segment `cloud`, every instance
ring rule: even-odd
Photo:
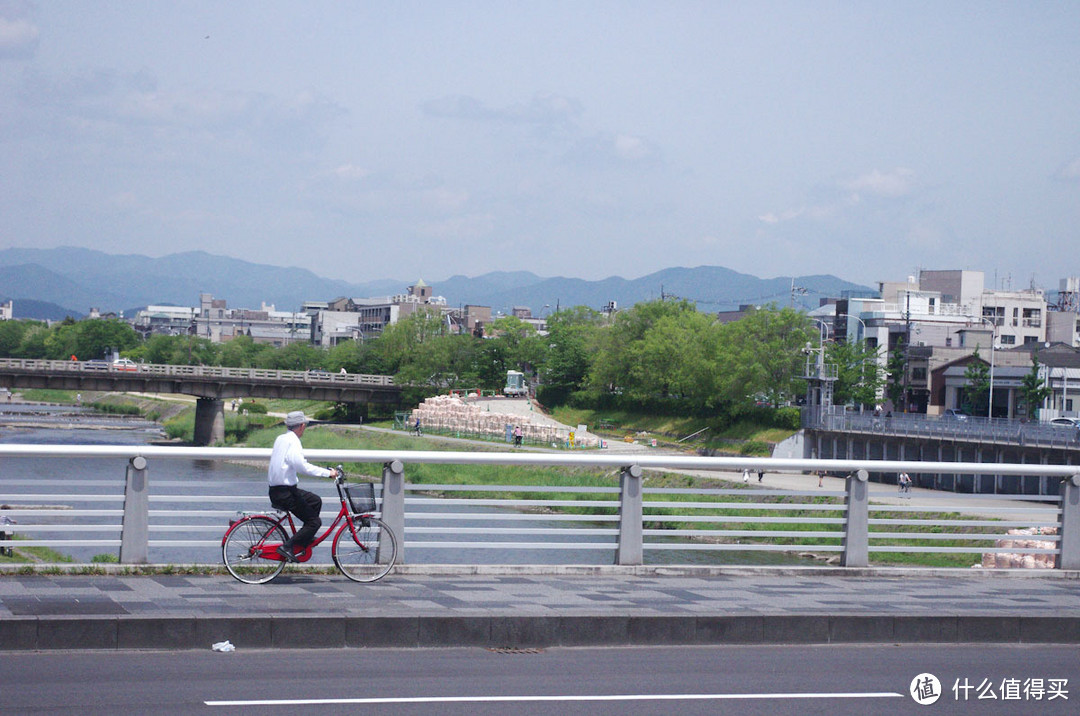
[[[533,97],[529,102],[509,105],[505,107],[487,107],[479,100],[473,97],[461,95],[449,96],[428,101],[421,105],[421,110],[429,116],[483,122],[545,126],[569,124],[576,123],[583,110],[579,101],[553,94],[540,94]]]
[[[13,4],[0,3],[0,60],[7,59],[27,59],[33,56],[38,45],[39,31],[38,27],[24,16],[26,12],[25,7]]]
[[[1057,180],[1068,182],[1080,182],[1080,157],[1077,158],[1062,166],[1054,175]]]
[[[155,75],[145,71],[126,73],[110,70],[95,70],[60,79],[38,76],[29,76],[21,92],[20,101],[39,118],[38,126],[48,125],[53,132],[68,133],[72,145],[82,140],[113,141],[118,146],[133,145],[132,137],[152,135],[153,144],[163,155],[171,150],[190,156],[192,145],[217,155],[221,152],[310,152],[323,147],[331,123],[347,112],[340,106],[312,93],[300,93],[286,98],[264,93],[204,90],[200,91],[162,87]]]
[[[564,155],[566,163],[604,168],[631,165],[653,165],[661,161],[659,149],[645,138],[627,134],[612,135],[604,134],[593,134],[579,139]]]
[[[806,213],[805,207],[778,213],[769,212],[758,217],[761,222],[768,224],[777,224],[787,222],[800,217]]]
[[[913,189],[915,175],[912,170],[900,167],[887,172],[882,172],[876,169],[847,183],[846,188],[853,192],[858,196],[864,193],[883,198],[897,198],[909,195]]]
[[[372,174],[369,170],[357,166],[350,163],[342,165],[333,170],[333,174],[343,181],[355,181],[364,179]]]
[[[840,182],[821,191],[821,201],[794,209],[767,212],[757,217],[760,222],[770,225],[782,224],[801,218],[818,222],[833,219],[855,210],[864,203],[864,197],[883,200],[898,200],[910,196],[915,190],[915,174],[912,170],[900,167],[884,173],[876,169],[848,181]]]

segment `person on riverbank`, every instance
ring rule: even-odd
[[[302,527],[276,550],[287,561],[296,561],[295,552],[304,548],[311,543],[322,522],[320,516],[322,500],[317,494],[298,488],[298,475],[335,478],[338,474],[336,469],[327,469],[308,463],[303,454],[301,439],[309,420],[302,411],[291,411],[285,418],[286,431],[275,440],[268,470],[269,497],[273,506],[290,512],[303,522]]]
[[[901,472],[898,477],[899,493],[902,495],[906,495],[910,497],[910,493],[912,481],[907,472]]]

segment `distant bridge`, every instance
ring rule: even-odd
[[[962,420],[916,414],[874,415],[870,413],[851,413],[839,408],[831,412],[812,407],[803,409],[802,423],[805,433],[804,456],[825,459],[849,459],[947,462],[1010,463],[1053,465],[1076,465],[1080,474],[1080,433],[1077,429],[1036,422],[969,416]],[[988,473],[980,475],[939,472],[931,474],[911,473],[916,486],[948,491],[984,494],[1058,495],[1059,481],[1033,474],[1022,476]],[[872,480],[895,484],[896,473],[871,473]]]
[[[0,386],[16,389],[50,389],[88,391],[179,393],[197,397],[195,431],[195,443],[206,446],[224,439],[224,401],[233,398],[251,398],[313,400],[334,402],[397,405],[400,401],[401,391],[389,376],[333,373],[321,371],[294,371],[202,366],[147,364],[116,364],[105,361],[72,361],[0,359]]]

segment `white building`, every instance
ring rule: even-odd
[[[132,323],[133,327],[145,337],[153,334],[172,335],[185,335],[191,332],[194,319],[198,312],[195,308],[183,306],[151,305],[137,313]]]
[[[311,340],[313,344],[328,347],[346,340],[364,340],[378,335],[388,326],[393,324],[422,308],[433,308],[443,312],[447,319],[456,329],[458,312],[448,307],[445,297],[432,295],[432,288],[419,279],[413,286],[409,286],[405,293],[389,296],[365,298],[340,297],[328,302],[325,307],[311,311]]]
[[[1080,324],[1074,311],[1051,311],[1042,290],[1000,291],[986,289],[983,273],[978,271],[944,270],[921,272],[903,282],[880,282],[878,297],[846,297],[837,302],[833,328],[836,339],[862,340],[885,349],[878,354],[882,367],[899,344],[907,347],[908,373],[903,380],[909,391],[909,408],[918,412],[936,412],[945,406],[935,404],[928,379],[935,369],[979,348],[985,358],[990,351],[1028,345],[1040,345],[1051,339],[1072,346],[1080,345]]]
[[[295,342],[309,340],[311,319],[305,311],[288,312],[276,310],[274,306],[263,303],[259,310],[245,309],[229,309],[225,300],[215,298],[209,293],[200,294],[200,304],[198,308],[190,307],[153,305],[139,311],[132,323],[133,327],[145,336],[154,334],[175,335],[194,335],[218,343],[226,342],[242,335],[248,336],[258,343],[263,343],[279,347]]]

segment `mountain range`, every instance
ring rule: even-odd
[[[199,252],[186,252],[155,258],[139,255],[115,255],[85,248],[65,247],[50,249],[15,248],[0,250],[0,299],[14,301],[13,311],[16,318],[60,319],[69,315],[79,319],[92,309],[129,315],[148,305],[198,306],[200,293],[209,293],[233,307],[259,309],[264,302],[281,310],[298,310],[304,301],[325,301],[344,296],[362,298],[403,293],[420,278],[355,283],[323,278],[306,269],[277,267]],[[541,277],[528,271],[497,271],[474,277],[456,275],[441,281],[428,281],[435,295],[445,297],[450,305],[481,305],[507,313],[515,306],[528,306],[536,316],[565,306],[584,305],[599,309],[614,300],[620,307],[669,295],[694,301],[702,311],[734,310],[743,304],[787,304],[793,300],[802,308],[816,307],[819,296],[839,296],[843,290],[865,291],[869,288],[826,275],[763,279],[714,265],[691,268],[668,268],[633,280],[615,276],[595,281],[561,277]]]

